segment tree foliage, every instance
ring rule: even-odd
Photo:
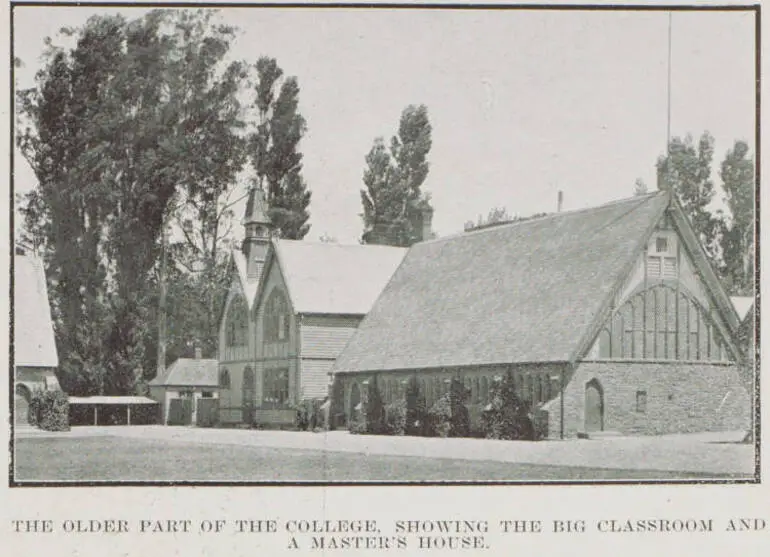
[[[423,220],[427,212],[432,212],[429,195],[420,190],[429,172],[427,157],[432,145],[431,135],[432,130],[428,115],[427,107],[410,105],[402,112],[397,135],[393,136],[388,149],[382,137],[375,139],[373,146],[365,158],[366,166],[363,177],[365,189],[361,190],[364,227],[362,242],[366,244],[382,244],[406,247],[423,239]]]
[[[714,152],[714,139],[708,132],[704,132],[695,147],[691,134],[683,138],[677,137],[671,138],[668,155],[658,158],[657,167],[659,188],[665,190],[673,190],[692,225],[712,263],[716,262],[718,254],[717,235],[718,228],[717,221],[708,208],[715,194],[714,184],[711,178],[711,170]]]
[[[254,106],[258,113],[258,123],[255,131],[249,135],[249,155],[258,187],[266,191],[272,224],[281,237],[292,239],[302,239],[308,232],[309,207],[311,195],[302,176],[302,155],[299,151],[299,144],[307,129],[306,122],[298,110],[300,88],[296,77],[283,78],[283,72],[274,58],[262,57],[256,62],[257,80],[254,90]]]
[[[218,196],[230,187],[243,162],[237,130],[243,126],[236,94],[247,71],[238,61],[223,67],[234,29],[211,23],[212,12],[155,10],[131,22],[120,16],[95,16],[79,29],[69,31],[77,40],[69,51],[51,46],[34,88],[18,93],[20,116],[24,123],[17,142],[36,175],[40,186],[30,194],[24,208],[25,223],[45,256],[51,282],[57,340],[62,362],[62,384],[71,394],[129,393],[145,368],[154,369],[147,339],[154,321],[152,301],[158,286],[156,274],[162,228],[178,197],[198,211],[197,220],[212,238]]]
[[[745,141],[736,141],[732,149],[728,151],[721,165],[720,175],[725,193],[725,200],[731,216],[721,219],[723,265],[721,271],[728,290],[735,295],[754,295],[755,209],[755,192],[754,157],[749,155],[749,147]]]

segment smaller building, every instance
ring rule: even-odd
[[[195,358],[180,358],[167,368],[164,374],[153,379],[149,384],[151,398],[160,403],[161,423],[168,425],[188,425],[213,426],[218,420],[219,389],[218,376],[218,363],[216,359],[202,359],[200,349],[196,349]]]
[[[58,365],[58,359],[45,274],[42,261],[34,256],[17,253],[14,257],[14,309],[13,354],[15,378],[14,383],[14,408],[15,424],[28,424],[28,408],[32,392],[36,390],[59,390],[60,388],[55,372]]]
[[[143,425],[156,424],[158,417],[158,402],[142,396],[101,396],[79,397],[70,396],[68,400],[69,404],[69,423],[74,426],[83,425],[103,426],[108,425]]]

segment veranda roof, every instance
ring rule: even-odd
[[[116,405],[140,405],[159,404],[159,402],[143,396],[100,396],[80,397],[70,396],[68,399],[70,405],[87,404]]]

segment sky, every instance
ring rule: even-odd
[[[630,196],[639,177],[655,190],[655,160],[666,149],[667,107],[668,12],[543,11],[229,8],[220,11],[219,19],[241,29],[231,49],[232,58],[254,61],[263,54],[276,58],[286,75],[296,76],[300,86],[300,109],[309,129],[301,144],[306,182],[312,191],[309,241],[326,235],[345,243],[358,241],[362,231],[360,191],[366,156],[375,138],[395,135],[402,110],[409,104],[426,104],[432,126],[431,169],[423,188],[432,194],[434,231],[441,237],[462,231],[464,223],[501,206],[517,216],[556,210],[558,190],[564,191],[564,210],[578,209]],[[753,151],[755,134],[754,14],[750,12],[675,12],[672,17],[671,135],[699,135],[707,129],[717,140],[713,179],[719,185],[718,164],[736,139],[747,140]],[[140,16],[141,10],[80,7],[16,7],[14,15],[14,50],[25,66],[16,72],[17,87],[33,86],[46,36],[55,37],[60,27],[82,25],[90,15],[118,11],[129,17]],[[15,187],[18,192],[35,186],[34,175],[22,157],[16,156]]]

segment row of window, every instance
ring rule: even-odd
[[[264,337],[266,342],[280,342],[288,340],[290,323],[288,302],[283,292],[275,287],[271,292],[265,307],[264,326]],[[226,327],[226,346],[231,347],[239,347],[248,345],[248,311],[243,297],[239,296],[232,301],[228,311]]]
[[[559,385],[558,379],[551,379],[547,373],[515,373],[514,378],[514,383],[518,397],[535,405],[549,400],[558,393]],[[464,383],[469,396],[466,403],[475,405],[479,404],[486,405],[491,401],[491,389],[496,377],[481,376],[465,377]],[[429,407],[449,392],[450,384],[450,378],[437,376],[432,378],[418,378],[420,392],[425,395],[426,403]],[[382,382],[383,398],[386,404],[392,402],[404,399],[407,379],[386,379]]]
[[[701,361],[725,361],[729,359],[729,355],[719,332],[698,302],[681,291],[678,296],[675,289],[666,285],[659,285],[636,295],[616,310],[607,327],[600,332],[598,339],[598,358],[657,359]]]
[[[289,368],[265,369],[263,376],[262,407],[281,407],[289,404]],[[244,369],[242,386],[243,407],[253,407],[256,395],[256,378],[253,368],[247,365]],[[231,378],[228,369],[222,368],[219,375],[219,386],[223,389],[231,389]]]

